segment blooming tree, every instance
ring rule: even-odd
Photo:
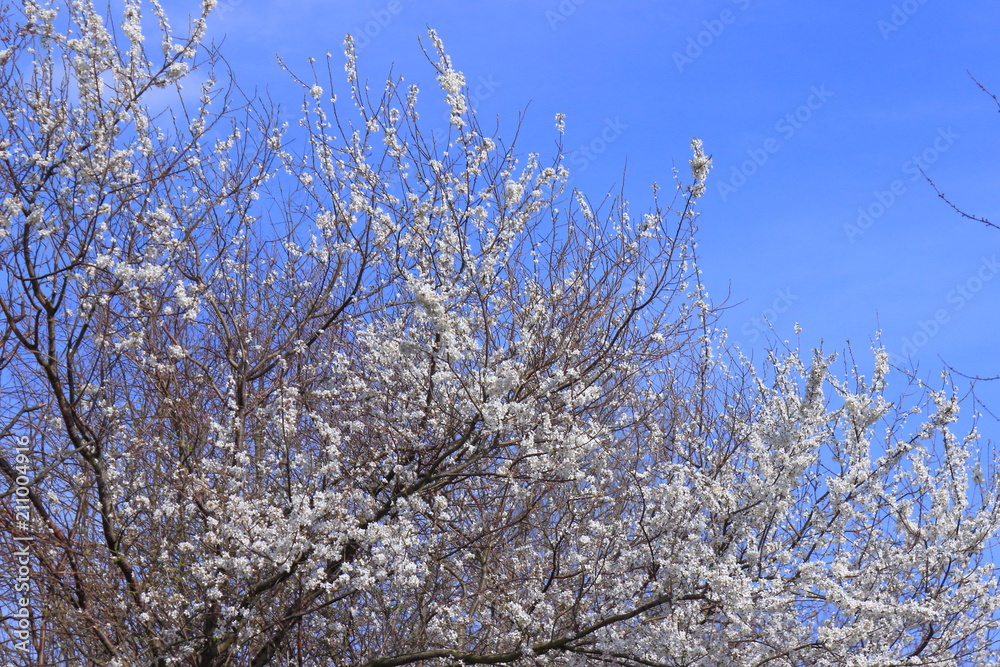
[[[423,97],[394,78],[376,98],[359,76],[350,37],[346,43],[346,82],[334,75],[333,59],[303,78],[302,121],[290,129],[215,73],[215,54],[201,43],[211,2],[179,38],[158,6],[127,0],[122,17],[103,16],[86,1],[51,6],[29,1],[3,15],[0,206],[3,521],[0,656],[11,664],[200,665],[614,664],[619,665],[995,665],[998,631],[996,567],[985,557],[1000,524],[993,468],[979,464],[976,434],[958,435],[956,392],[907,382],[906,406],[889,400],[887,354],[876,346],[870,376],[853,367],[836,376],[830,356],[783,350],[758,369],[726,352],[697,270],[694,209],[711,165],[698,140],[692,142],[691,174],[637,217],[620,198],[595,203],[569,187],[560,147],[548,163],[484,131],[468,105],[464,81],[432,31],[428,51],[451,115],[447,132],[434,134],[418,120]],[[160,23],[161,49],[144,41],[142,10]]]

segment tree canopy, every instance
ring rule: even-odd
[[[5,619],[0,657],[13,664],[176,665],[832,665],[994,665],[999,636],[996,567],[987,556],[1000,527],[994,466],[981,463],[976,431],[959,432],[957,390],[946,380],[935,389],[891,367],[877,342],[869,366],[852,362],[835,374],[835,356],[778,345],[763,364],[754,365],[729,349],[698,276],[695,206],[712,166],[698,139],[691,144],[690,170],[665,189],[654,185],[647,214],[635,215],[621,196],[588,197],[570,188],[561,143],[548,159],[484,129],[468,103],[465,82],[432,30],[427,49],[451,122],[438,133],[419,117],[424,93],[393,78],[375,95],[359,73],[352,41],[346,41],[346,77],[334,57],[293,78],[302,85],[301,124],[286,128],[270,105],[241,95],[203,39],[212,1],[179,37],[158,5],[126,0],[123,15],[105,15],[84,1],[3,9],[0,94],[0,217],[3,524],[1,606]],[[151,11],[161,30],[157,47],[143,33],[141,11]],[[196,69],[204,74],[196,96],[181,87]],[[163,108],[163,90],[178,92],[178,103]]]

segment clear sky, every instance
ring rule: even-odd
[[[555,112],[566,112],[566,144],[574,183],[594,198],[619,186],[627,163],[626,190],[635,213],[646,211],[650,182],[669,183],[674,165],[688,177],[689,142],[696,135],[715,158],[707,195],[701,200],[701,263],[712,298],[732,305],[723,318],[733,340],[758,354],[766,343],[766,316],[781,339],[794,339],[793,325],[801,324],[800,346],[840,350],[851,340],[862,367],[870,367],[867,350],[878,328],[895,362],[918,364],[922,376],[935,376],[944,362],[968,374],[999,376],[1000,232],[954,214],[919,173],[920,166],[960,206],[1000,224],[1000,119],[996,103],[976,86],[969,73],[1000,96],[1000,6],[993,0],[843,0],[827,2],[740,0],[683,1],[515,0],[475,1],[221,0],[209,28],[244,90],[258,88],[295,105],[302,96],[276,64],[276,54],[304,75],[307,57],[340,52],[346,32],[356,35],[361,68],[375,86],[390,68],[437,95],[434,75],[416,40],[429,26],[438,30],[457,68],[464,72],[480,112],[511,129],[519,111],[528,108],[519,149],[552,154]],[[178,23],[197,5],[191,0],[170,0],[164,4]],[[1000,410],[1000,381],[979,387]],[[996,438],[995,421],[983,429]]]

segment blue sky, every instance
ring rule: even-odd
[[[457,68],[465,73],[480,113],[501,118],[501,128],[513,128],[519,111],[527,108],[520,150],[552,154],[555,112],[566,112],[566,145],[574,183],[595,199],[620,184],[627,163],[626,192],[636,213],[646,210],[651,182],[669,183],[674,165],[686,174],[690,139],[697,135],[715,160],[707,194],[701,201],[701,263],[712,298],[732,305],[723,318],[733,340],[758,353],[767,344],[766,316],[781,339],[794,339],[793,325],[801,324],[800,346],[840,350],[850,341],[862,365],[877,328],[896,362],[918,364],[921,376],[934,377],[944,362],[968,374],[1000,375],[996,343],[1000,312],[1000,232],[953,214],[918,173],[921,166],[953,200],[971,212],[1000,221],[1000,128],[996,103],[977,88],[968,73],[1000,95],[1000,7],[995,2],[930,0],[810,2],[745,0],[600,2],[595,0],[416,1],[221,0],[209,29],[245,90],[260,89],[295,105],[302,95],[276,64],[279,53],[297,73],[308,73],[306,58],[341,51],[345,32],[356,35],[361,67],[375,86],[390,67],[430,92],[437,84],[416,40],[430,26],[438,30]],[[165,2],[176,23],[197,6],[187,0]],[[1000,409],[1000,382],[979,387]]]

